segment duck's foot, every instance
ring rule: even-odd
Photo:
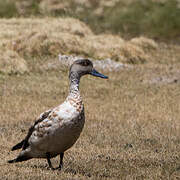
[[[64,153],[60,153],[60,163],[58,167],[56,168],[53,167],[51,162],[50,159],[50,154],[48,151],[46,154],[47,162],[48,160],[49,169],[53,170],[57,170],[61,171],[61,170],[63,167],[63,159]]]
[[[50,153],[48,152],[47,151],[46,156],[49,167],[49,169],[53,170],[57,169],[53,167],[51,162],[50,159]]]
[[[61,171],[62,169],[62,167],[58,167],[53,169],[54,170],[56,170]]]

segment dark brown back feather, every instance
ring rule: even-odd
[[[27,136],[19,143],[12,147],[12,151],[22,148],[24,151],[29,145],[28,141],[33,132],[36,125],[41,122],[48,117],[48,116],[51,112],[53,110],[47,110],[49,111],[45,111],[39,119],[37,119],[34,123],[29,129]]]

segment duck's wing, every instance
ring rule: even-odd
[[[33,132],[36,125],[41,122],[48,117],[48,116],[52,111],[52,109],[48,110],[41,114],[34,123],[29,129],[27,136],[20,142],[14,146],[13,146],[11,150],[13,151],[18,149],[22,148],[23,150],[27,148],[29,145],[28,141]]]

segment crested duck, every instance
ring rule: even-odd
[[[102,78],[107,79],[108,77],[98,72],[94,69],[91,61],[87,59],[78,59],[71,65],[69,73],[69,78],[70,84],[69,93],[66,99],[63,103],[56,107],[43,112],[30,128],[25,138],[20,142],[11,148],[12,151],[19,149],[22,149],[18,156],[14,159],[7,162],[9,163],[13,163],[25,161],[34,158],[46,158],[50,169],[54,170],[55,169],[61,169],[63,165],[63,160],[64,152],[70,148],[76,142],[79,137],[84,125],[85,119],[83,102],[80,93],[79,88],[80,78],[84,75],[90,74],[90,75]],[[52,164],[50,159],[60,154],[60,162],[58,168],[53,168]]]

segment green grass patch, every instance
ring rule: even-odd
[[[143,34],[147,35],[151,37],[162,38],[174,38],[180,35],[180,8],[179,8],[176,0],[167,1],[166,3],[154,2],[151,0],[146,2],[142,1],[134,1],[132,4],[125,8],[120,8],[124,5],[120,2],[115,6],[111,8],[106,9],[105,14],[105,16],[106,28],[115,33],[119,33],[120,32],[126,34],[130,34],[134,36],[139,36],[137,35]]]
[[[4,0],[0,0],[0,18],[4,17],[6,18],[10,18],[14,16],[17,16],[18,14],[15,4],[15,2],[13,1]]]
[[[67,16],[71,16],[77,18],[86,23],[92,28],[94,32],[99,33],[109,32],[111,33],[124,35],[130,37],[138,36],[144,34],[142,35],[148,36],[154,38],[162,39],[173,38],[177,38],[180,34],[180,8],[176,0],[167,1],[163,3],[159,1],[155,2],[151,0],[145,1],[136,0],[132,2],[132,3],[128,5],[123,1],[119,1],[115,6],[109,7],[104,7],[102,13],[98,14],[94,13],[98,6],[98,3],[94,4],[90,7],[86,7],[84,4],[78,5],[72,2],[70,6],[68,11],[57,13],[54,15]],[[82,9],[79,13],[77,9]]]

